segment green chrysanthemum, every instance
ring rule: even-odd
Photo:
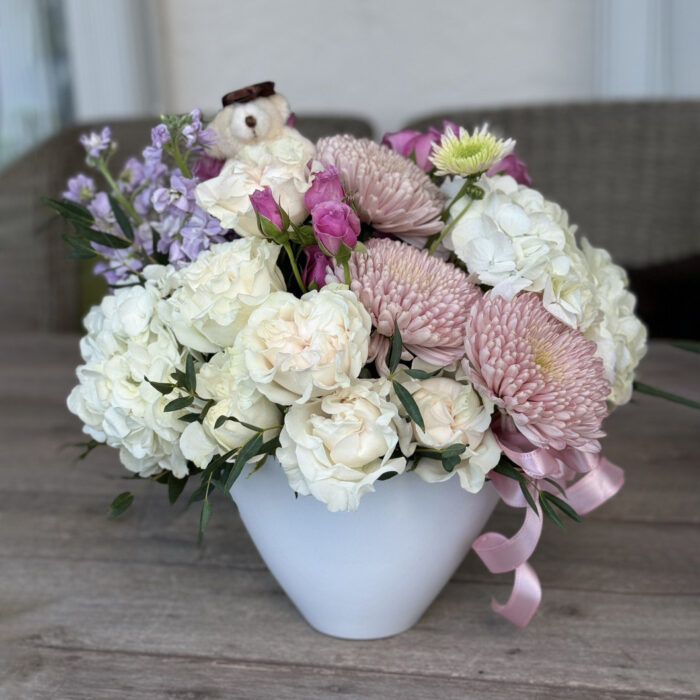
[[[485,171],[513,151],[516,142],[511,139],[503,140],[497,138],[488,131],[488,124],[484,124],[480,129],[476,128],[471,135],[466,129],[460,127],[458,135],[448,128],[440,141],[433,146],[433,152],[430,159],[436,169],[436,175],[452,175],[467,177]]]

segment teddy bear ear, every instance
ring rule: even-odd
[[[275,108],[279,113],[283,121],[286,122],[291,113],[291,109],[289,104],[285,97],[278,93],[268,96],[266,99],[271,101]]]

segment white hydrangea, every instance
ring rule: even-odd
[[[247,325],[237,337],[236,344],[242,349],[248,374],[258,390],[271,400],[282,405],[303,402],[349,385],[359,374],[367,360],[371,327],[370,316],[353,292],[339,284],[330,284],[318,291],[311,291],[299,299],[291,294],[280,292],[272,295],[252,313]]]
[[[202,423],[193,422],[186,427],[180,439],[180,446],[185,457],[201,468],[205,468],[213,456],[220,455],[241,446],[256,433],[237,421],[242,421],[258,428],[267,429],[263,434],[264,441],[274,438],[279,432],[282,420],[282,414],[275,404],[258,392],[247,376],[241,353],[233,348],[228,348],[213,357],[199,368],[197,376],[197,394],[204,399],[216,401],[207,412]],[[220,416],[231,417],[238,420],[227,420],[221,426],[215,427]]]
[[[287,289],[282,274],[277,265],[280,247],[266,240],[254,238],[244,238],[213,246],[200,254],[196,261],[178,271],[169,282],[174,291],[159,305],[159,312],[171,327],[181,343],[200,352],[213,353],[232,345],[238,333],[245,325],[252,311],[263,303],[271,293]]]
[[[390,472],[403,473],[407,464],[403,456],[391,457],[398,444],[405,454],[410,454],[410,426],[400,415],[397,405],[391,400],[391,384],[386,380],[361,379],[322,398],[291,406],[286,415],[276,455],[286,474],[291,488],[301,495],[311,495],[326,504],[331,511],[356,510],[363,495],[374,490],[373,484],[382,475]]]
[[[421,413],[425,426],[424,430],[413,423],[413,436],[418,445],[439,450],[458,443],[467,446],[461,460],[452,472],[446,472],[439,460],[421,458],[415,472],[428,483],[444,481],[457,474],[462,488],[472,493],[480,491],[484,484],[486,475],[499,462],[501,451],[490,429],[493,404],[480,396],[469,381],[460,382],[448,377],[432,377],[424,380],[410,380],[402,382],[411,393]]]
[[[306,140],[289,137],[270,142],[246,146],[233,159],[229,159],[218,176],[200,183],[195,190],[196,202],[207,212],[219,220],[223,228],[234,229],[239,235],[261,237],[255,215],[249,196],[257,190],[269,187],[276,202],[280,203],[295,224],[301,224],[307,215],[304,205],[304,194],[311,184],[308,163],[313,157],[315,151]]]
[[[596,317],[594,322],[584,331],[587,338],[596,342],[599,355],[603,361],[606,376],[611,386],[608,402],[613,407],[630,401],[635,370],[647,350],[647,330],[634,312],[636,299],[627,287],[628,279],[624,269],[613,263],[607,250],[592,247],[585,238],[581,243],[587,271],[594,285]]]
[[[84,363],[77,368],[78,384],[68,397],[68,408],[84,422],[84,432],[96,440],[118,449],[121,461],[128,470],[146,477],[166,469],[179,478],[187,474],[186,461],[179,448],[179,438],[185,424],[178,419],[182,411],[165,413],[163,408],[169,400],[144,380],[146,376],[153,381],[166,382],[175,368],[182,369],[184,364],[184,351],[180,350],[175,336],[157,315],[159,297],[157,273],[170,274],[163,268],[154,268],[150,270],[153,280],[142,286],[126,287],[106,296],[100,305],[92,308],[84,320],[87,332],[80,345]]]
[[[567,213],[556,204],[547,200],[538,191],[519,184],[510,176],[481,177],[479,184],[485,191],[484,199],[471,201],[464,197],[452,207],[451,214],[454,219],[468,205],[468,209],[445,238],[444,245],[461,259],[479,283],[492,286],[495,293],[510,298],[522,290],[542,292],[544,305],[550,313],[571,327],[580,328],[590,324],[592,291],[585,275],[585,265],[574,239],[574,227],[569,226]],[[451,188],[459,188],[459,182],[449,184]]]

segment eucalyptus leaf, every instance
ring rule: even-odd
[[[549,518],[555,525],[561,529],[565,529],[563,523],[557,514],[547,500],[543,497],[543,493],[540,493],[540,498],[539,500],[542,507],[543,512],[547,518]]]
[[[123,513],[132,505],[134,498],[134,494],[130,492],[122,492],[111,502],[110,509],[109,518],[114,519]]]
[[[132,245],[130,241],[112,234],[92,228],[79,224],[75,224],[77,230],[82,236],[90,241],[109,248],[116,249],[125,249]]]
[[[201,543],[203,536],[205,530],[210,520],[212,511],[212,505],[210,500],[205,499],[202,505],[200,516],[198,540]]]
[[[423,418],[415,401],[408,390],[396,380],[392,380],[392,384],[397,396],[411,419],[415,423],[423,430],[425,429]]]
[[[400,361],[403,347],[401,334],[396,319],[394,322],[394,332],[392,335],[390,342],[389,351],[386,360],[389,370],[392,374],[396,369]]]
[[[164,412],[171,412],[179,410],[187,407],[193,403],[194,398],[191,396],[184,396],[186,397],[181,397],[169,402],[164,408]]]
[[[176,478],[172,473],[169,473],[168,484],[168,497],[171,504],[175,503],[184,489],[188,479],[188,475],[180,479]]]
[[[406,369],[405,373],[411,377],[417,379],[422,380],[434,377],[442,371],[442,367],[432,372],[428,372],[424,370],[418,369]]]
[[[582,520],[578,513],[565,501],[548,492],[543,492],[542,494],[543,498],[554,505],[567,515],[570,518],[577,522],[582,522]]]
[[[229,493],[234,483],[240,474],[246,462],[259,453],[263,443],[262,436],[259,432],[241,447],[236,456],[235,462],[226,480],[225,489]]]
[[[169,383],[152,381],[148,377],[144,377],[146,381],[163,395],[168,395],[174,390],[175,386]]]
[[[522,493],[526,501],[531,508],[539,515],[539,512],[535,502],[526,481],[524,479],[519,481],[519,485]]]
[[[693,408],[700,409],[700,402],[662,390],[640,382],[636,381],[633,384],[634,390],[643,393]]]
[[[61,216],[71,222],[77,222],[90,226],[94,221],[94,217],[86,208],[79,204],[66,199],[58,200],[42,196],[41,201],[55,211]]]
[[[196,374],[195,370],[194,359],[192,355],[188,354],[186,359],[185,382],[185,388],[192,392],[196,392]]]
[[[108,198],[116,220],[125,237],[130,241],[134,241],[134,233],[131,222],[116,199],[109,194]]]

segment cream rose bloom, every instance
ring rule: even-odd
[[[286,474],[291,488],[299,494],[313,496],[327,505],[330,511],[349,511],[356,510],[363,495],[374,490],[374,483],[381,475],[391,472],[404,473],[407,461],[403,456],[391,458],[398,444],[410,455],[410,426],[400,415],[396,404],[391,401],[391,386],[387,380],[361,379],[322,398],[291,406],[286,416],[276,455]]]
[[[425,431],[413,423],[413,436],[418,445],[434,449],[442,449],[458,443],[466,445],[466,450],[462,455],[462,461],[450,472],[446,472],[439,460],[421,458],[415,472],[427,482],[442,482],[457,474],[462,488],[474,494],[483,487],[486,474],[497,465],[502,453],[490,429],[493,404],[480,396],[471,384],[446,377],[434,377],[423,380],[403,382],[411,392],[424,420]]]
[[[582,239],[582,248],[587,266],[587,271],[595,286],[595,303],[597,315],[595,322],[585,330],[586,337],[596,342],[598,349],[597,354],[603,361],[606,376],[611,386],[608,402],[611,407],[627,403],[631,397],[635,370],[647,350],[647,330],[634,312],[636,299],[628,289],[628,279],[624,269],[614,264],[608,252],[590,245],[587,239]]]
[[[91,309],[84,321],[87,332],[80,345],[84,363],[77,368],[79,384],[72,390],[67,401],[69,409],[85,423],[84,431],[94,439],[119,450],[120,459],[127,469],[145,477],[167,469],[180,479],[188,473],[186,461],[179,448],[179,438],[185,424],[179,420],[182,411],[164,413],[164,407],[172,397],[165,397],[144,380],[146,376],[153,381],[168,382],[174,369],[184,367],[184,355],[171,331],[156,314],[159,299],[158,282],[167,269],[150,268],[153,280],[142,286],[126,287],[106,296],[99,305]]]
[[[522,290],[543,292],[543,303],[550,313],[571,327],[580,328],[590,322],[589,305],[592,294],[585,272],[585,267],[574,238],[575,228],[569,225],[567,213],[556,204],[547,200],[538,191],[519,184],[510,176],[483,177],[478,181],[485,193],[483,199],[471,202],[468,209],[445,238],[444,245],[461,259],[480,284],[492,285],[495,294],[510,298]],[[456,218],[469,202],[465,196],[452,207],[451,216]],[[458,180],[448,186],[454,190],[462,183]]]
[[[178,271],[169,281],[173,293],[159,305],[159,313],[171,327],[182,344],[197,351],[211,353],[232,345],[237,335],[246,323],[252,311],[263,303],[271,293],[286,289],[282,274],[276,263],[281,247],[262,239],[245,238],[212,246],[209,250],[202,252],[196,261]]]
[[[239,235],[262,237],[258,229],[255,215],[249,196],[257,190],[269,187],[275,200],[283,207],[295,224],[301,224],[307,215],[304,205],[304,194],[310,186],[310,174],[308,163],[313,158],[315,150],[306,140],[291,137],[244,147],[234,159],[229,159],[218,176],[200,183],[195,190],[195,197],[200,207],[220,221],[223,228],[234,229]]]
[[[180,448],[185,457],[201,468],[205,468],[211,459],[241,446],[254,436],[254,432],[237,421],[241,421],[265,430],[263,440],[273,439],[279,432],[282,419],[281,410],[256,390],[247,378],[241,356],[232,347],[216,354],[199,369],[197,376],[197,394],[203,398],[217,402],[208,410],[203,423],[193,422],[186,427],[180,439]],[[232,417],[238,420],[228,420],[217,428],[216,423],[221,416]]]
[[[242,351],[248,376],[259,391],[275,403],[285,405],[304,402],[340,388],[347,388],[359,374],[367,360],[371,322],[369,315],[356,296],[343,285],[331,284],[318,291],[311,291],[299,299],[291,294],[281,292],[273,294],[251,315],[246,326],[236,339],[237,348]]]

